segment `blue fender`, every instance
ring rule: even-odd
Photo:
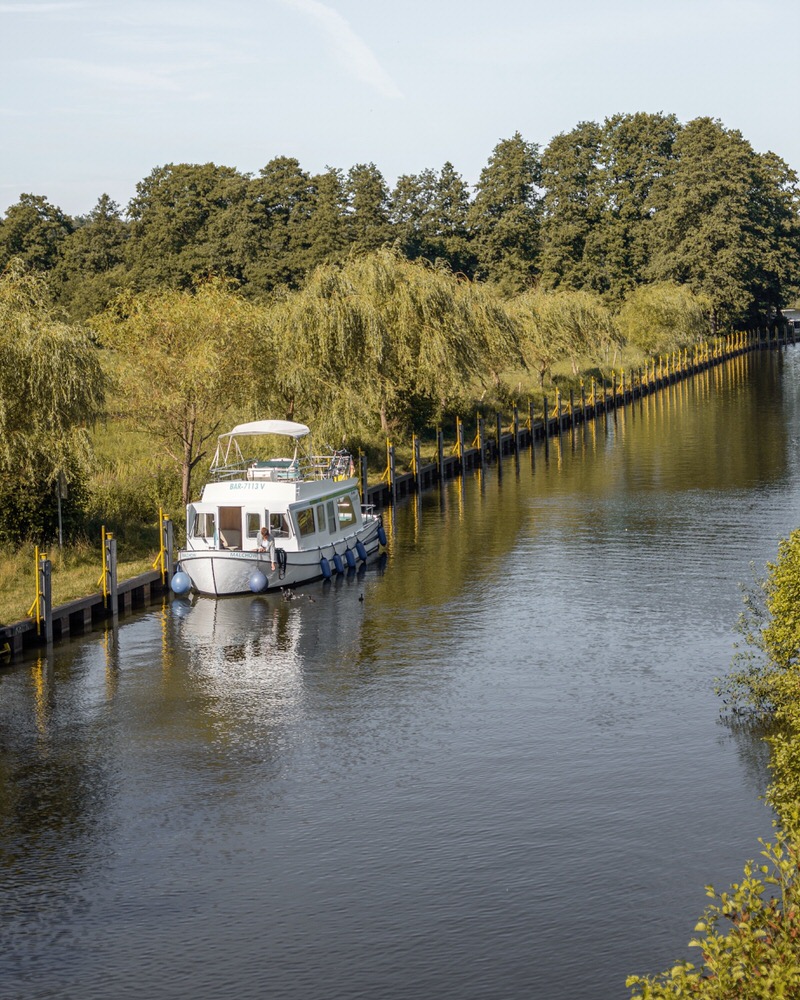
[[[356,549],[359,559],[365,562],[367,558],[367,553],[363,542],[359,539],[356,543]]]
[[[180,596],[186,594],[191,588],[191,579],[184,571],[178,571],[173,576],[170,584],[173,593]]]
[[[351,569],[355,568],[356,560],[352,550],[348,547],[345,552],[345,559],[349,568]]]
[[[256,569],[250,574],[249,581],[249,587],[253,593],[259,593],[266,589],[267,583],[267,578],[261,570]]]
[[[341,574],[344,572],[344,568],[341,556],[337,553],[334,553],[332,561],[337,574]]]
[[[323,576],[326,580],[331,578],[332,573],[330,563],[328,559],[323,555],[320,560],[320,568]]]

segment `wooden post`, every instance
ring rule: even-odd
[[[395,456],[394,447],[392,443],[388,441],[387,446],[389,485],[392,505],[396,504],[396,486],[395,463]]]
[[[51,561],[46,558],[41,558],[39,565],[40,585],[42,605],[41,611],[44,624],[44,637],[47,645],[51,645],[53,641],[52,596],[52,568]]]
[[[531,458],[531,464],[532,468],[535,468],[535,424],[534,405],[532,400],[529,400],[528,410],[529,409],[530,440]]]
[[[170,518],[165,517],[162,524],[164,555],[164,575],[163,584],[169,583],[174,573],[174,525]]]
[[[417,493],[420,493],[422,489],[421,470],[421,464],[420,441],[416,434],[413,437],[413,460],[415,479],[415,488]]]
[[[544,434],[545,458],[549,457],[549,415],[547,395],[546,394],[543,398],[544,424]]]
[[[496,411],[496,430],[497,452],[498,462],[502,457],[502,426],[501,415],[499,411]]]
[[[105,539],[106,555],[106,571],[108,579],[107,590],[107,609],[115,618],[118,614],[117,562],[117,557],[116,540],[111,533],[106,533]]]
[[[440,482],[444,480],[444,448],[443,433],[440,426],[437,430],[437,451],[438,473]]]

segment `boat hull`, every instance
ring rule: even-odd
[[[266,554],[253,551],[227,550],[182,550],[178,553],[179,569],[189,576],[194,590],[201,594],[213,596],[225,596],[252,592],[251,579],[256,570],[263,574],[267,584],[259,592],[295,587],[324,577],[322,558],[327,559],[331,572],[335,572],[333,560],[335,551],[344,561],[346,549],[352,550],[355,559],[357,541],[362,543],[366,557],[366,563],[374,561],[380,554],[381,546],[378,538],[379,520],[375,518],[367,521],[356,535],[315,548],[296,551],[284,550],[287,562],[283,568],[278,561],[274,572]]]

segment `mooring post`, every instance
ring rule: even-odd
[[[465,470],[465,461],[464,456],[465,448],[463,423],[460,418],[457,418],[457,440],[458,450],[459,472],[463,474]]]
[[[512,419],[514,439],[514,453],[517,454],[519,450],[519,419],[518,406],[514,403],[512,414]]]
[[[392,505],[396,504],[397,495],[396,490],[395,455],[394,447],[391,442],[387,442],[388,467],[389,479],[389,485]]]
[[[437,452],[438,474],[440,482],[444,480],[444,446],[443,433],[441,427],[437,427]]]
[[[544,434],[545,458],[549,457],[549,413],[547,396],[543,395],[543,418]]]
[[[421,470],[421,455],[419,439],[415,433],[413,436],[413,461],[415,484],[416,493],[420,493],[422,489]]]
[[[483,417],[478,413],[477,420],[477,438],[480,457],[480,464],[482,470],[485,464],[486,452],[485,425]]]
[[[174,574],[174,526],[172,520],[168,517],[164,517],[162,524],[162,539],[164,550],[164,584],[168,584]]]
[[[498,462],[502,457],[502,420],[500,411],[496,411],[496,431],[497,453]]]
[[[366,454],[359,452],[359,468],[360,488],[362,503],[367,503],[368,475],[368,460]]]
[[[574,395],[574,391],[572,387],[570,387],[569,400],[569,423],[571,428],[575,428],[575,418]]]
[[[106,555],[106,572],[108,577],[107,592],[107,609],[115,618],[118,614],[117,564],[117,555],[116,540],[111,533],[106,533],[105,539]]]
[[[529,400],[528,408],[529,412],[528,418],[530,433],[531,466],[535,469],[535,423],[534,404],[532,400]]]
[[[562,430],[562,398],[560,390],[557,390],[556,401],[558,435],[561,436]]]
[[[52,564],[48,558],[42,558],[39,563],[40,585],[42,605],[42,616],[44,624],[44,637],[47,645],[51,645],[53,641],[52,596]]]

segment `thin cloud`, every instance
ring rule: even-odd
[[[390,98],[402,98],[402,93],[367,45],[356,33],[344,17],[331,7],[317,0],[283,0],[286,4],[311,18],[328,36],[333,44],[336,57],[346,70],[384,96]]]
[[[47,59],[39,61],[41,65],[45,65],[65,74],[100,83],[127,89],[176,92],[182,89],[179,84],[166,73],[156,72],[121,66],[93,64],[71,59]]]
[[[79,2],[75,3],[69,2],[63,3],[0,3],[0,14],[16,14],[20,13],[27,14],[49,13],[86,8],[88,4]]]

